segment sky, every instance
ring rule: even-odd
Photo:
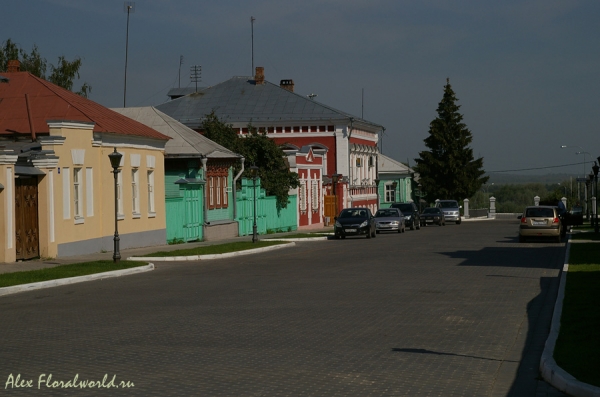
[[[166,94],[170,88],[192,86],[189,75],[191,65],[202,65],[202,86],[213,86],[234,76],[253,76],[251,16],[255,18],[253,26],[254,66],[264,66],[266,80],[277,85],[281,79],[294,79],[296,93],[302,95],[317,94],[316,101],[384,126],[383,154],[414,166],[425,141],[448,77],[473,140],[470,145],[476,158],[482,157],[491,182],[498,171],[521,174],[565,173],[577,176],[590,172],[592,163],[600,154],[599,94],[600,90],[600,3],[596,0],[505,0],[501,1],[481,0],[367,0],[224,0],[211,2],[192,0],[136,0],[129,24],[126,106],[158,105],[168,100]],[[89,98],[107,107],[123,107],[127,20],[123,0],[5,0],[0,7],[2,17],[0,43],[10,38],[29,53],[35,44],[49,63],[56,63],[59,56],[83,59],[77,90],[84,81],[93,87]]]

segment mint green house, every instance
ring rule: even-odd
[[[413,181],[414,171],[409,167],[397,161],[382,154],[378,154],[378,164],[377,162],[379,185],[378,183],[379,203],[379,208],[388,208],[393,202],[404,202],[415,201],[413,194]]]
[[[233,175],[232,166],[241,161],[243,166],[243,157],[214,142],[153,107],[140,107],[138,108],[122,108],[113,110],[150,127],[171,138],[165,146],[165,193],[167,242],[187,242],[201,240],[215,240],[239,236],[236,218],[236,199],[234,190],[235,182],[240,175]]]

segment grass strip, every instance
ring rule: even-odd
[[[580,381],[600,387],[600,340],[597,333],[600,326],[600,244],[594,243],[571,244],[569,262],[561,322],[561,326],[554,353],[554,357],[557,364]]]
[[[600,241],[600,234],[592,233],[574,233],[570,235],[573,240],[585,240],[596,241]]]
[[[250,241],[237,242],[206,246],[199,247],[188,249],[184,249],[172,251],[162,251],[142,256],[145,257],[161,257],[184,256],[220,254],[265,247],[275,245],[284,244],[287,242],[261,240],[254,243]]]
[[[71,264],[35,270],[6,273],[0,274],[0,287],[4,287],[32,283],[86,275],[125,269],[147,265],[147,263],[130,261],[121,261],[117,263],[110,261],[96,261],[90,262]]]

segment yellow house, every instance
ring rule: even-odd
[[[118,230],[121,249],[165,244],[166,238],[164,191],[164,147],[169,138],[144,125],[25,72],[2,73],[0,91],[0,262],[10,262],[38,257],[60,257],[112,250],[116,223]],[[116,182],[108,155],[116,149],[122,156]]]

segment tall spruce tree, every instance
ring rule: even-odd
[[[490,177],[484,177],[483,158],[474,159],[473,152],[469,145],[472,141],[472,134],[463,122],[463,117],[459,112],[460,106],[456,104],[457,99],[447,78],[442,100],[439,104],[437,110],[438,116],[430,124],[428,137],[424,140],[426,147],[430,149],[419,153],[420,158],[415,159],[416,163],[415,171],[419,173],[422,189],[426,194],[427,201],[432,202],[437,199],[454,199],[458,201],[472,196]]]

